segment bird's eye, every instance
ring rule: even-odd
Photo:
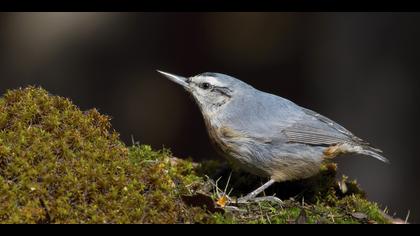
[[[200,88],[205,89],[205,90],[210,88],[211,86],[209,83],[205,82],[204,82],[200,84]]]

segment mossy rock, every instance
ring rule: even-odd
[[[187,208],[179,198],[178,188],[171,179],[178,177],[179,173],[171,167],[168,152],[153,152],[146,146],[136,149],[129,153],[129,149],[120,141],[117,133],[111,129],[109,118],[100,114],[95,109],[83,113],[67,99],[52,95],[40,88],[30,87],[23,89],[8,91],[0,100],[0,222],[5,223],[166,223],[189,222],[202,219],[190,218],[190,211],[195,213],[193,217],[199,217],[204,210]],[[188,184],[189,171],[183,171],[183,178],[179,178],[178,185]]]
[[[102,115],[95,109],[83,112],[66,98],[51,95],[42,88],[29,87],[22,89],[8,91],[0,100],[0,223],[388,223],[392,220],[381,211],[377,204],[367,201],[364,194],[353,181],[342,180],[338,185],[335,169],[329,165],[316,177],[306,180],[278,184],[268,190],[266,194],[276,194],[286,201],[280,205],[267,202],[243,205],[227,204],[220,204],[227,193],[218,191],[217,186],[226,186],[230,170],[222,163],[213,161],[200,164],[174,158],[168,150],[153,151],[148,145],[136,145],[128,147],[120,141],[119,136],[111,127],[109,117]],[[234,170],[227,189],[234,188],[230,196],[239,196],[259,185],[262,179]]]
[[[366,199],[366,194],[359,186],[355,180],[350,181],[346,176],[337,179],[337,166],[333,163],[326,163],[322,166],[318,175],[307,179],[277,183],[272,186],[265,192],[268,197],[274,195],[283,200],[283,204],[265,202],[243,205],[235,205],[235,198],[247,193],[262,185],[268,179],[263,179],[238,170],[233,170],[226,168],[226,164],[218,161],[211,161],[201,164],[197,170],[198,174],[207,176],[213,187],[212,196],[215,201],[222,199],[225,195],[231,195],[229,198],[235,208],[222,215],[216,214],[216,220],[220,223],[305,223],[328,224],[340,223],[341,224],[351,224],[364,223],[371,224],[402,223],[401,219],[394,219],[388,216],[385,212],[381,210],[379,205]],[[211,179],[217,179],[215,182]]]

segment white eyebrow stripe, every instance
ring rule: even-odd
[[[221,87],[225,87],[226,85],[220,82],[217,77],[209,76],[195,76],[197,77],[193,77],[192,81],[196,83],[200,83],[203,82],[208,81],[211,85]],[[194,80],[195,78],[195,82]]]

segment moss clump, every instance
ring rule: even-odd
[[[265,202],[242,205],[236,205],[233,203],[237,208],[224,214],[213,214],[214,220],[219,223],[280,223],[284,224],[297,223],[325,223],[329,224],[338,223],[342,224],[377,223],[392,223],[392,219],[383,212],[376,203],[371,202],[366,199],[366,193],[360,189],[356,181],[350,181],[344,176],[338,182],[336,176],[336,165],[331,163],[323,166],[319,174],[311,178],[302,180],[277,183],[266,191],[266,195],[274,195],[279,197],[284,200],[283,204]],[[233,172],[222,163],[215,161],[209,161],[201,165],[197,172],[203,175],[210,175],[210,179],[214,178],[218,178],[217,187],[224,190],[228,184],[227,190],[232,189],[230,196],[240,196],[260,186],[265,181],[267,181],[240,171]],[[213,193],[213,198],[217,199],[220,195],[217,198]],[[217,177],[211,174],[216,173]]]
[[[354,181],[349,181],[345,178],[337,183],[335,165],[327,165],[318,176],[305,180],[277,184],[269,189],[266,194],[275,194],[285,201],[282,205],[266,202],[238,205],[231,202],[224,206],[220,206],[220,194],[227,194],[232,197],[247,193],[257,187],[265,180],[239,171],[232,172],[229,184],[227,180],[231,170],[222,163],[214,161],[198,164],[191,161],[174,158],[168,150],[153,151],[149,145],[136,145],[127,148],[120,140],[117,133],[111,128],[109,117],[101,115],[95,109],[83,113],[67,99],[51,95],[41,88],[29,87],[24,89],[9,91],[0,99],[0,223],[385,223],[389,222],[377,205],[366,200],[365,195]],[[226,190],[235,189],[230,193],[221,190],[227,185]]]
[[[168,152],[153,152],[146,146],[132,148],[130,152],[126,146],[119,140],[118,134],[111,129],[108,117],[101,115],[95,109],[83,113],[67,99],[49,94],[41,88],[30,87],[23,89],[8,91],[0,100],[0,222],[7,223],[157,223],[191,222],[202,219],[201,209],[187,208],[179,198],[178,188],[194,178],[189,178],[190,164],[185,164],[182,173],[171,164]],[[190,212],[194,212],[194,217],[190,217]]]
[[[337,201],[335,207],[321,202],[314,204],[308,204],[290,200],[285,201],[282,207],[267,203],[263,203],[247,206],[246,212],[240,213],[233,212],[224,216],[220,215],[216,217],[219,223],[233,223],[284,224],[363,224],[390,223],[379,209],[377,205],[369,202],[365,199],[362,199],[354,195],[343,198]]]

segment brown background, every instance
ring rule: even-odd
[[[0,13],[0,92],[29,84],[42,86],[55,94],[69,97],[83,109],[95,107],[114,118],[112,122],[127,143],[131,144],[131,138],[156,148],[169,147],[176,156],[198,159],[219,158],[210,145],[199,110],[182,89],[158,75],[154,70],[158,69],[186,76],[208,71],[225,73],[241,79],[260,89],[288,98],[303,106],[317,111],[333,119],[376,146],[382,148],[392,164],[386,165],[371,158],[357,157],[346,157],[338,159],[340,171],[352,178],[356,178],[372,200],[378,201],[403,218],[411,209],[411,221],[420,221],[419,159],[417,155],[419,123],[418,91],[420,40],[420,14],[412,13],[153,13]]]

